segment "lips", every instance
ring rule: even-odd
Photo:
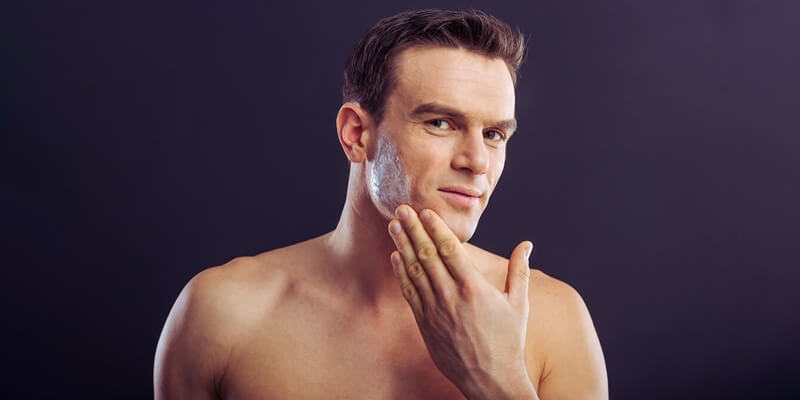
[[[441,191],[458,194],[460,195],[477,198],[482,196],[482,192],[476,189],[471,188],[467,187],[457,186],[449,186],[438,189]]]
[[[479,205],[481,193],[478,191],[470,188],[462,187],[455,188],[451,187],[441,188],[439,190],[446,201],[453,207],[462,211],[474,210]]]

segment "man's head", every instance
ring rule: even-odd
[[[430,208],[439,214],[462,241],[470,239],[504,166],[506,143],[515,128],[514,110],[516,73],[525,50],[522,35],[495,18],[476,11],[464,12],[423,10],[407,12],[379,21],[358,44],[347,65],[343,93],[345,102],[337,118],[340,141],[352,164],[350,184],[362,188],[380,214],[389,219],[397,205],[407,203],[416,209]]]
[[[375,24],[361,39],[357,44],[345,67],[342,91],[343,102],[356,102],[363,108],[379,123],[382,119],[385,103],[396,83],[396,68],[395,57],[404,50],[414,46],[431,47],[462,48],[492,58],[500,58],[506,63],[513,82],[516,83],[516,76],[524,55],[524,39],[521,33],[512,29],[502,21],[479,11],[413,10],[382,19]]]

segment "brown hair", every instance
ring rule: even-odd
[[[357,44],[345,67],[342,91],[344,102],[352,101],[357,103],[375,118],[377,124],[382,120],[385,103],[395,84],[393,74],[393,58],[401,51],[413,46],[438,46],[452,48],[462,48],[488,56],[501,58],[505,61],[515,86],[517,71],[523,60],[525,45],[524,37],[521,33],[498,19],[478,10],[455,11],[427,9],[408,11],[381,19],[365,34]]]

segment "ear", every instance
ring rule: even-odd
[[[367,144],[371,140],[370,133],[371,135],[372,120],[368,113],[356,103],[352,102],[347,102],[342,105],[337,115],[336,122],[339,141],[348,159],[354,163],[361,163],[365,161],[367,156]]]

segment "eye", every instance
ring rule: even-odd
[[[437,119],[429,121],[428,122],[429,124],[438,129],[452,129],[451,123],[449,121],[442,119]]]
[[[489,130],[485,132],[484,133],[485,137],[493,141],[504,141],[506,137],[501,131],[495,130]]]

